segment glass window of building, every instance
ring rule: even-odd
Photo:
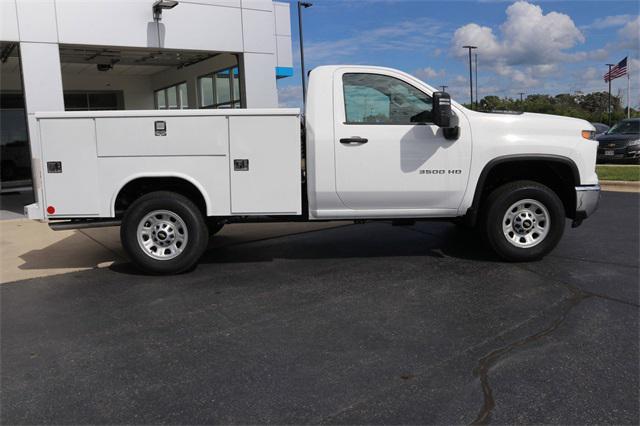
[[[156,109],[188,109],[187,85],[185,81],[181,83],[177,84],[155,91],[155,99]]]
[[[199,94],[200,100],[199,104],[201,108],[240,108],[241,104],[240,85],[238,71],[238,67],[231,67],[203,76],[198,79]]]

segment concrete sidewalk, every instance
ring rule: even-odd
[[[15,281],[38,277],[42,277],[95,268],[109,267],[115,262],[127,261],[120,243],[118,227],[63,231],[53,231],[44,223],[22,219],[0,221],[0,284]],[[320,223],[279,223],[228,225],[210,241],[210,249],[247,242],[343,226],[352,222],[324,222]]]

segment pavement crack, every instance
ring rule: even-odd
[[[594,295],[572,287],[566,286],[572,294],[561,302],[560,312],[548,326],[541,330],[533,334],[528,335],[518,340],[491,352],[478,361],[478,365],[474,370],[474,375],[478,376],[481,384],[483,395],[483,405],[471,425],[485,425],[490,422],[493,409],[495,408],[496,404],[489,378],[489,374],[492,367],[501,359],[516,349],[527,345],[553,333],[566,319],[571,310],[587,298],[594,297]]]

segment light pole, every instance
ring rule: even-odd
[[[478,55],[479,54],[475,53],[475,86],[476,106],[476,110],[478,110],[478,99],[479,95],[478,88]]]
[[[607,73],[608,81],[608,125],[611,126],[611,77],[611,73],[612,67],[616,64],[606,64],[609,68],[608,75]]]
[[[303,110],[306,106],[306,75],[304,59],[303,31],[302,14],[302,9],[311,7],[313,3],[298,1],[298,13],[299,35],[300,48],[301,70],[302,91],[303,97]]]
[[[524,111],[523,97],[525,93],[524,92],[520,92],[519,95],[520,95],[520,99],[521,103],[520,106],[522,111]]]
[[[472,110],[473,108],[473,79],[472,58],[472,49],[477,49],[477,46],[467,45],[462,47],[469,50],[469,66],[470,88],[470,104]]]
[[[448,87],[447,85],[444,85],[440,86],[442,90],[442,92],[445,92],[447,87]]]

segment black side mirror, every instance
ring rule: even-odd
[[[452,111],[451,106],[451,99],[449,93],[438,91],[433,93],[432,100],[433,98],[433,106],[432,111],[433,123],[439,127],[443,128],[445,138],[450,139],[457,139],[459,135],[458,118]]]
[[[445,92],[438,91],[433,93],[433,107],[432,111],[433,121],[436,125],[442,128],[448,128],[453,127],[451,121],[453,115],[451,109],[451,99],[449,94]]]

